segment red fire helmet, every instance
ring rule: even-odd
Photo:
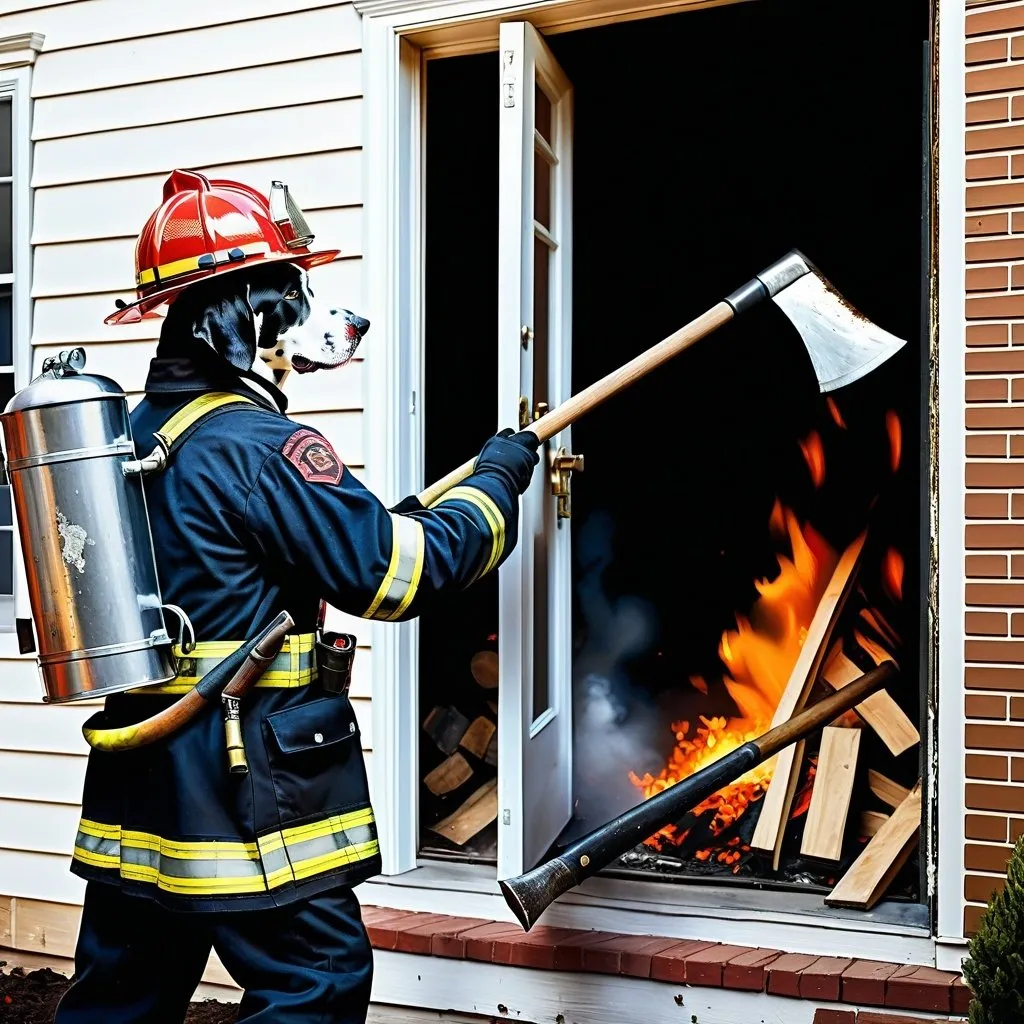
[[[335,260],[340,254],[339,250],[310,251],[308,246],[314,237],[303,214],[282,182],[273,181],[269,199],[250,187],[234,181],[210,179],[196,171],[175,170],[164,183],[162,204],[149,218],[138,239],[135,251],[137,301],[120,308],[104,320],[107,324],[126,324],[161,315],[157,308],[170,301],[189,285],[211,276],[269,262],[292,262],[306,269]]]

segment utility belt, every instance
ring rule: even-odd
[[[279,653],[271,660],[255,685],[256,688],[285,689],[301,687],[316,683],[328,693],[345,695],[349,692],[357,638],[351,634],[318,632],[292,635],[286,638]],[[134,689],[129,693],[147,695],[179,695],[187,693],[229,656],[244,645],[245,641],[212,641],[196,643],[187,652],[175,645],[174,652],[179,674],[169,683]]]

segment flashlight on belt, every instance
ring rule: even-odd
[[[318,632],[315,646],[318,678],[321,687],[329,693],[343,695],[348,693],[351,681],[352,669],[356,648],[356,637],[352,634],[329,632]]]

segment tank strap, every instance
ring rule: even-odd
[[[236,394],[225,392],[206,392],[190,402],[171,417],[155,435],[163,448],[167,458],[190,437],[200,423],[212,417],[243,405],[258,405],[252,399]]]

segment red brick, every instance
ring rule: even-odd
[[[1006,179],[1009,175],[1009,161],[1006,156],[970,157],[965,162],[965,176],[967,181],[976,181],[1000,179]],[[986,287],[972,288],[968,281],[968,290],[990,290]],[[1005,279],[1003,284],[991,286],[996,288],[1005,287]]]
[[[420,924],[406,931],[404,935],[399,936],[398,950],[428,953],[435,956],[464,959],[466,944],[462,934],[489,922],[482,919],[445,916],[441,921]],[[427,949],[421,949],[420,937],[430,940]]]
[[[994,98],[970,101],[966,105],[966,124],[971,125],[1000,122],[1008,120],[1008,102],[1006,96]]]
[[[577,971],[582,969],[583,959],[583,945],[590,940],[603,941],[608,935],[577,929],[555,928],[541,925],[527,934],[519,929],[516,934],[495,937],[492,958],[493,962],[532,968]]]
[[[965,439],[965,453],[970,458],[998,457],[1003,458],[1007,457],[1008,439],[1007,434],[969,434]]]
[[[966,334],[967,345],[973,347],[996,346],[1006,346],[1009,339],[1009,332],[1006,324],[975,324],[967,327]],[[1006,215],[995,215],[991,217],[970,218],[980,223],[989,222]]]
[[[723,987],[731,990],[764,992],[767,980],[766,968],[783,955],[780,951],[769,949],[752,949],[734,958],[725,966],[723,974]]]
[[[1010,557],[1010,574],[1012,578],[1024,578],[1024,555],[1014,555]]]
[[[964,912],[964,921],[965,937],[969,938],[976,934],[979,928],[986,909],[985,907],[979,906],[967,906]]]
[[[1024,155],[1020,154],[1013,154],[1010,159],[1010,171],[1011,177],[1017,178],[1024,177]]]
[[[856,1024],[856,1014],[852,1011],[818,1008],[815,1013],[813,1024]]]
[[[968,695],[965,699],[965,716],[970,719],[1006,720],[1007,704],[1005,697],[990,695]]]
[[[996,374],[1024,372],[1024,351],[1005,350],[991,352],[981,351],[973,351],[966,354],[965,359],[965,369],[968,374]]]
[[[1019,721],[1024,720],[1024,698],[1016,697],[1010,698],[1010,716],[1012,720]]]
[[[966,774],[969,779],[1006,782],[1009,776],[1009,758],[990,755],[967,754],[966,759]]]
[[[971,403],[1002,402],[1008,400],[1009,390],[1009,382],[1004,378],[982,378],[980,379],[969,379],[966,383],[965,395],[966,401]]]
[[[1008,52],[1008,41],[1005,37],[968,43],[965,49],[965,61],[968,65],[1001,61],[1006,59]]]
[[[965,868],[970,871],[981,871],[999,873],[1005,873],[1012,850],[1010,846],[992,846],[976,844],[966,844],[965,849]]]
[[[965,245],[967,262],[985,262],[985,263],[1024,258],[1024,239],[1009,238],[969,242]],[[1024,184],[1010,186],[978,186],[967,191],[986,194],[1004,191],[1012,187],[1020,200],[1024,202]],[[995,202],[990,205],[998,206],[1007,205],[1002,202]]]
[[[1024,317],[1024,296],[1014,295],[1007,295],[978,298],[968,298],[966,302],[966,315],[968,319],[983,319],[1020,318]]]
[[[954,1014],[966,1016],[968,1014],[972,995],[971,991],[961,978],[955,979],[951,990],[952,1002],[951,1009]]]
[[[1011,216],[1011,231],[1015,233],[1024,233],[1024,213],[1014,212]]]
[[[970,519],[1007,519],[1009,506],[1008,496],[1004,491],[993,493],[973,493],[965,496],[965,516]],[[992,464],[978,463],[967,466],[968,470],[975,468],[986,469]]]
[[[966,731],[967,748],[973,749],[1009,751],[1015,753],[1024,751],[1024,727],[1017,725],[997,725],[967,724]]]
[[[1005,612],[967,612],[965,616],[965,631],[971,635],[996,636],[1006,636],[1008,632],[1008,619]]]
[[[1016,64],[1009,64],[989,69],[971,71],[966,74],[966,95],[975,95],[991,92],[1000,92],[1024,87],[1024,67]],[[970,137],[975,132],[968,132],[967,152],[975,152],[975,147],[983,144],[985,148],[995,149],[1012,148],[1022,145],[1015,135],[1007,135],[1001,144],[983,143]]]
[[[968,688],[983,690],[1024,691],[1024,669],[996,667],[987,667],[973,666],[967,668],[965,674],[965,682]]]
[[[414,912],[367,906],[363,906],[360,912],[373,948],[385,950],[396,950],[399,935],[405,927],[412,927],[421,922],[424,916]]]
[[[1024,493],[1020,493],[1011,495],[1011,516],[1014,518],[1024,518]]]
[[[1005,290],[1008,284],[1010,275],[1008,267],[1004,265],[996,266],[980,266],[968,268],[966,272],[966,285],[968,291],[988,291]],[[986,158],[982,160],[972,161],[975,165],[986,164],[999,158]]]
[[[1014,401],[1021,401],[1024,397],[1024,378],[1017,378],[1012,381],[1011,398]]]
[[[822,957],[800,973],[799,990],[801,998],[834,1002],[839,1000],[843,973],[852,965],[853,961],[848,959],[829,957]]]
[[[1000,817],[984,815],[974,815],[968,814],[965,818],[965,834],[968,839],[987,841],[1006,842],[1008,821],[1005,817]]]
[[[461,931],[486,923],[480,919],[453,919],[447,915],[437,914],[420,914],[418,920],[409,924],[403,923],[397,927],[397,943],[395,947],[397,951],[421,955],[430,955],[432,948],[432,939],[435,931],[442,930],[452,921],[461,921]]]
[[[1018,783],[1024,783],[1024,758],[1019,757],[1011,759],[1010,774],[1010,781]]]
[[[1014,818],[1009,821],[1010,829],[1009,840],[1011,844],[1016,844],[1022,835],[1024,835],[1024,819]]]
[[[986,430],[1017,429],[1024,427],[1024,409],[1013,407],[1005,408],[988,408],[974,407],[966,409],[965,418],[966,427],[970,430]]]
[[[949,1021],[939,1020],[924,1021],[919,1017],[910,1017],[900,1014],[891,1014],[887,1012],[878,1012],[862,1011],[858,1017],[858,1024],[949,1024]]]
[[[1024,663],[1024,643],[1017,641],[991,640],[967,640],[964,646],[966,660],[975,662]],[[1005,687],[999,687],[975,685],[971,688],[984,689],[1005,689]],[[968,668],[968,672],[974,671]]]
[[[842,1000],[846,1002],[865,1005],[885,1006],[885,982],[897,969],[897,965],[881,962],[858,960],[845,970],[842,977]]]
[[[1014,613],[1011,617],[1011,634],[1014,636],[1024,636],[1024,613]]]
[[[509,923],[493,922],[461,933],[461,937],[465,943],[465,958],[489,963],[493,960],[495,942],[500,939],[523,934],[521,926]]]
[[[812,955],[798,954],[786,954],[767,966],[768,981],[767,991],[771,994],[780,996],[799,997],[800,973],[812,965],[819,958]]]
[[[692,956],[717,944],[696,940],[691,940],[678,943],[656,954],[652,957],[650,978],[657,980],[686,983],[687,959]]]
[[[1008,570],[1008,558],[1003,555],[968,555],[965,560],[966,577],[971,578],[1006,578]]]
[[[966,807],[971,810],[1024,813],[1024,788],[1015,786],[988,785],[977,783],[968,783],[965,787]]]
[[[966,585],[966,602],[970,606],[1019,607],[1024,606],[1024,584],[1010,583],[971,583]],[[994,531],[1005,529],[999,526],[988,526],[984,527],[968,527],[968,532],[972,529],[981,529]],[[1024,527],[1012,527],[1008,529],[1024,529]]]
[[[904,1009],[932,1011],[936,1012],[949,1010],[951,1006],[951,993],[952,983],[956,975],[926,967],[907,966],[900,969],[887,981],[886,1006]]]
[[[732,958],[750,952],[748,947],[721,944],[709,947],[690,955],[686,961],[686,984],[708,987],[722,987],[723,974],[725,966]]]
[[[993,524],[985,526],[977,525],[971,525],[966,528],[966,543],[968,548],[973,549],[989,548],[994,549],[1017,549],[1024,548],[1024,526],[1014,525]]]
[[[1018,5],[1013,5],[981,13],[966,15],[966,33],[968,37],[1024,28],[1024,6]]]
[[[1015,324],[1011,326],[1011,334],[1012,344],[1017,345],[1024,345],[1024,325],[1020,324]],[[1014,217],[1019,217],[1021,224],[1021,231],[1024,231],[1024,215],[1014,213]]]
[[[1003,890],[1006,884],[1006,879],[990,875],[986,876],[978,875],[969,875],[965,877],[964,893],[965,899],[970,902],[987,904],[994,894]]]
[[[965,481],[968,488],[1007,488],[1024,486],[1024,463],[1003,462],[970,462],[965,468]],[[1005,495],[991,499],[997,506],[1001,500],[1002,507],[999,515],[975,516],[977,518],[1006,518]]]
[[[652,957],[657,954],[678,944],[680,940],[648,936],[637,936],[619,935],[602,942],[588,946],[583,950],[584,970],[600,973],[617,974],[646,978],[650,977]]]

